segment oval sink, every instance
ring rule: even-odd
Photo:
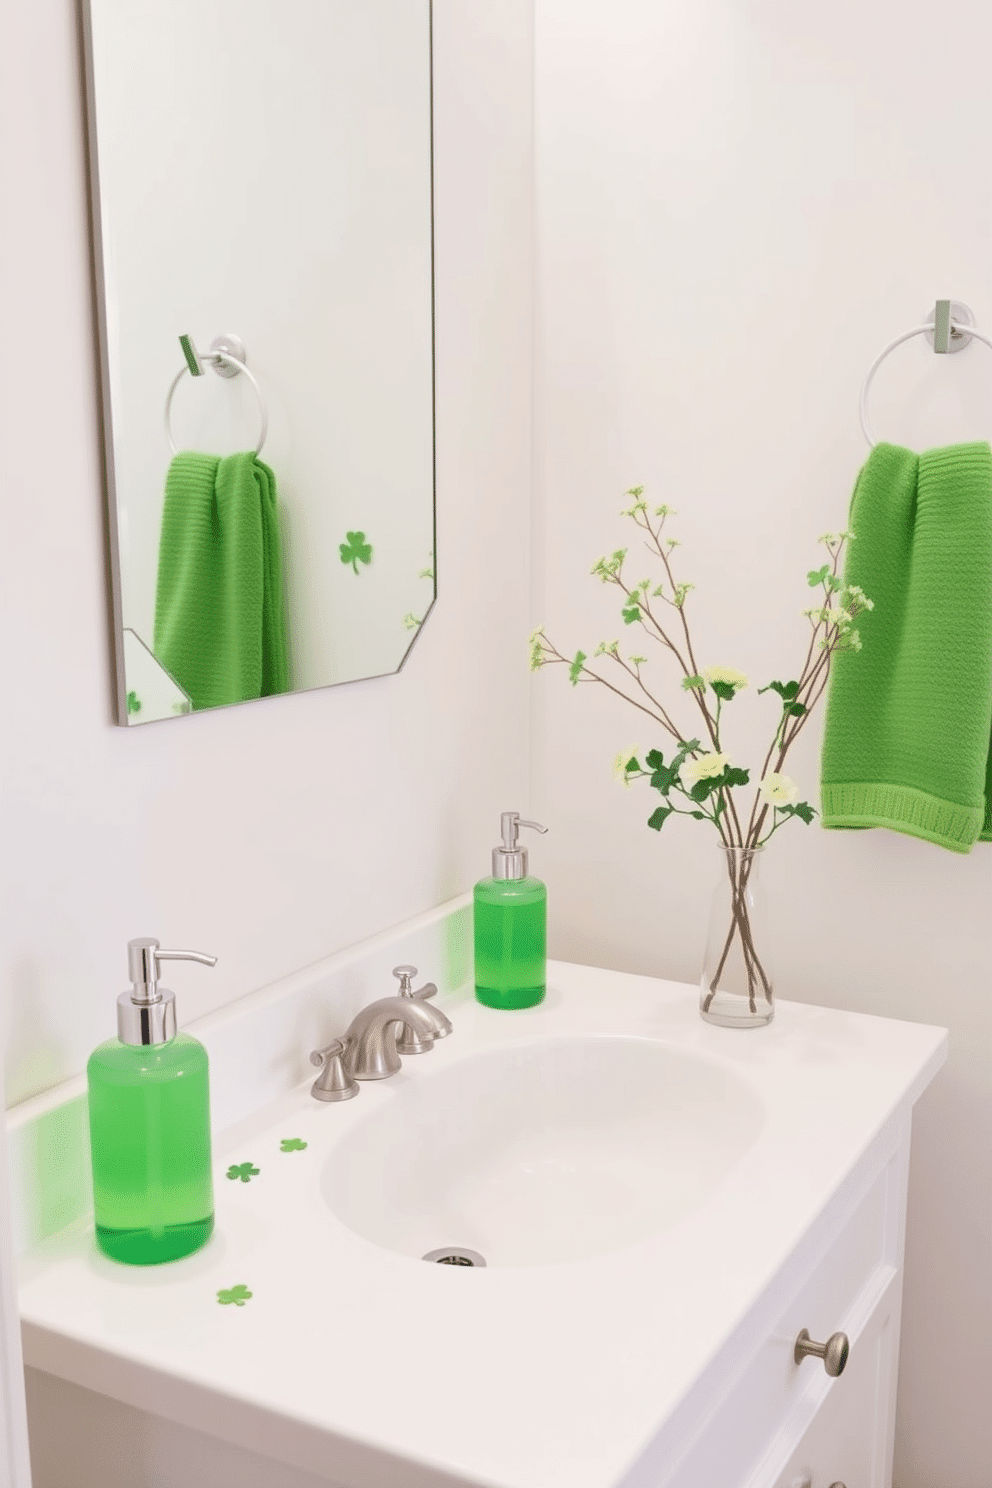
[[[539,1040],[478,1054],[420,1076],[395,1090],[395,1098],[359,1121],[341,1139],[322,1170],[322,1195],[344,1225],[375,1244],[418,1258],[441,1247],[460,1247],[481,1253],[488,1265],[534,1265],[576,1260],[602,1254],[667,1227],[701,1203],[752,1146],[765,1119],[762,1098],[747,1082],[714,1059],[649,1039],[618,1036],[577,1036]]]

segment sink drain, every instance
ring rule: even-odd
[[[470,1249],[458,1247],[444,1247],[427,1252],[422,1258],[424,1261],[446,1265],[476,1267],[486,1267],[486,1259],[478,1252]]]

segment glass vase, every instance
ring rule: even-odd
[[[720,876],[713,896],[700,987],[700,1013],[705,1020],[723,1027],[747,1028],[767,1025],[774,1016],[773,986],[766,902],[760,879],[762,849],[720,846]]]

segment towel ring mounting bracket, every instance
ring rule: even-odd
[[[937,353],[955,352],[963,349],[973,340],[977,340],[992,348],[992,337],[977,328],[974,315],[969,306],[961,302],[945,300],[937,302],[921,324],[893,339],[874,360],[870,367],[861,390],[859,412],[862,431],[870,449],[875,443],[868,417],[868,398],[873,379],[880,365],[893,350],[918,335],[925,335]]]
[[[243,374],[254,389],[258,402],[260,418],[260,431],[255,450],[256,456],[260,454],[268,431],[268,413],[260,387],[247,365],[247,350],[241,338],[232,333],[226,333],[214,338],[208,352],[198,353],[189,336],[180,337],[185,363],[170,385],[165,403],[165,429],[168,442],[174,456],[178,451],[171,431],[171,406],[176,389],[184,376],[198,377],[203,375],[203,363],[209,363],[217,374],[229,380]]]

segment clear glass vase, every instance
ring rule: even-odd
[[[705,1020],[723,1027],[747,1028],[765,1026],[774,1016],[773,986],[766,901],[760,881],[762,848],[725,847],[720,845],[720,875],[712,901],[700,989],[700,1013]]]

